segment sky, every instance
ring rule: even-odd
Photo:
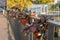
[[[2,4],[7,0],[0,0],[0,4]]]
[[[5,5],[4,1],[5,2],[8,0],[6,0],[0,0],[0,6]]]
[[[1,1],[5,2],[7,0],[0,0]]]

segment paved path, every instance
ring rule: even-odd
[[[6,18],[2,15],[0,13],[0,40],[8,40],[8,31],[7,26],[7,22]]]

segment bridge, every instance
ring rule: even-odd
[[[21,28],[22,28],[18,21],[18,19],[15,20],[11,18],[9,18],[9,20],[10,24],[8,24],[12,26],[9,26],[9,29],[13,30],[11,31],[13,32],[9,34],[14,35],[10,37],[12,37],[12,39],[17,40],[30,40],[28,35],[26,38],[23,33],[20,32]],[[48,40],[54,40],[54,28],[55,26],[60,27],[60,22],[49,20],[48,23],[49,24],[48,31],[49,31],[48,34]],[[32,36],[30,37],[32,37],[31,40],[34,40]],[[8,31],[11,32],[10,30]]]
[[[19,20],[18,19],[15,19],[15,20],[12,18],[11,17],[8,17],[9,23],[8,23],[8,29],[9,29],[10,36],[12,40],[30,40],[29,37],[25,37],[23,33],[21,33],[20,31],[22,27],[21,27],[21,25],[19,24],[19,22],[18,22]],[[48,32],[48,40],[54,40],[54,28],[55,26],[60,27],[60,21],[54,21],[54,20],[52,21],[52,20],[50,20],[48,21],[49,27],[48,30],[50,31]],[[54,15],[54,12],[50,14],[47,14],[51,16],[52,15],[53,16],[54,15],[54,16],[57,15],[58,16],[58,14],[57,14],[58,12],[55,12],[55,15]],[[33,37],[32,40],[33,40]],[[60,12],[59,12],[60,13]],[[60,15],[60,14],[59,14]],[[34,18],[33,19],[34,19]],[[10,26],[11,25],[11,26]]]
[[[60,11],[50,11],[46,14],[49,16],[49,15],[54,16],[60,16]]]

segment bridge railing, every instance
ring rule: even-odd
[[[60,22],[50,21],[48,21],[48,40],[54,40],[54,26],[56,26],[60,27]],[[34,18],[32,18],[31,22],[33,22]],[[34,40],[33,37],[33,32],[32,35],[32,40]],[[30,39],[30,34],[29,37]],[[38,17],[37,19],[39,19]],[[36,19],[36,18],[35,17],[35,19]]]
[[[52,21],[48,21],[49,25],[48,32],[48,40],[54,40],[54,28],[55,26],[60,27],[60,22]]]
[[[60,27],[60,21],[56,21],[48,20],[48,40],[54,40],[54,28],[55,26]],[[33,17],[33,19],[34,19],[34,18]],[[32,21],[33,23],[33,20]]]
[[[47,15],[60,15],[60,11],[49,11]]]

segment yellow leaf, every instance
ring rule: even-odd
[[[9,8],[13,7],[17,5],[20,10],[22,10],[25,6],[27,8],[29,8],[27,7],[32,5],[32,2],[29,0],[8,0],[7,3],[7,4]]]

